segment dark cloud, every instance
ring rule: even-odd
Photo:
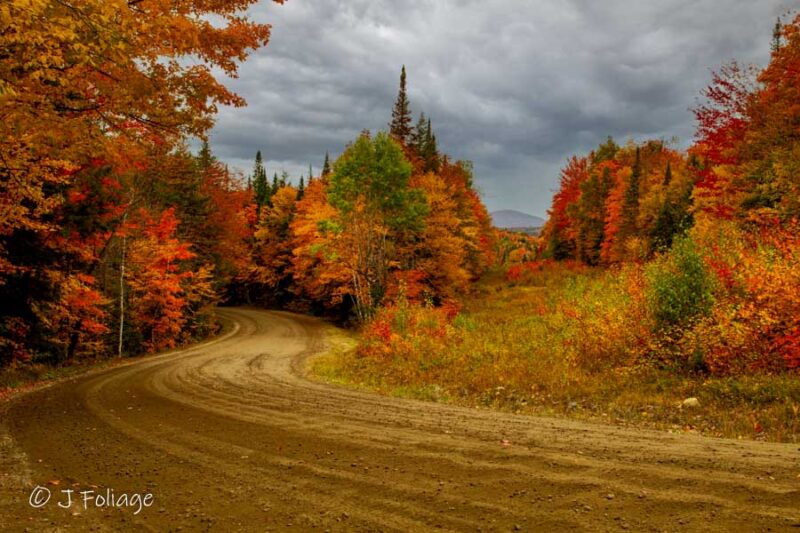
[[[228,84],[250,102],[245,109],[222,109],[211,138],[217,156],[247,173],[256,150],[262,149],[270,172],[284,168],[295,176],[306,174],[309,162],[318,170],[326,151],[336,156],[362,129],[385,129],[396,94],[400,64],[407,65],[410,97],[415,114],[422,110],[431,117],[442,148],[454,157],[473,160],[478,184],[490,209],[511,208],[544,215],[561,166],[570,154],[586,152],[610,134],[619,140],[678,137],[683,147],[690,142],[694,126],[690,108],[710,78],[710,70],[732,59],[763,64],[767,61],[772,24],[792,4],[784,0],[663,0],[657,3],[628,0],[405,0],[289,0],[283,7],[264,0],[253,12],[255,19],[273,24],[272,42],[242,66],[239,77]]]

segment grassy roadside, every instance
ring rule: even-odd
[[[113,356],[99,356],[92,359],[82,359],[76,360],[56,366],[38,363],[20,365],[13,367],[0,369],[0,402],[6,401],[21,394],[49,386],[73,378],[103,371],[107,369],[128,365],[151,356],[184,350],[192,345],[183,345],[167,351],[153,354],[142,354],[121,357]],[[194,344],[204,343],[224,335],[232,329],[233,325],[227,320],[217,317],[219,328],[217,332],[205,338],[196,340]]]
[[[634,355],[642,349],[638,328],[644,325],[630,314],[631,304],[616,284],[636,281],[585,269],[560,269],[540,272],[532,282],[514,284],[494,275],[482,281],[456,317],[446,317],[440,310],[402,304],[380,315],[363,331],[357,350],[336,350],[311,362],[311,372],[324,381],[397,396],[531,414],[563,416],[679,432],[692,432],[711,436],[800,443],[800,377],[797,373],[715,376],[640,362]]]

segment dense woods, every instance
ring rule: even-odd
[[[13,0],[0,5],[0,262],[0,365],[35,359],[51,361],[69,360],[78,356],[160,350],[216,329],[210,311],[220,293],[241,270],[247,236],[244,210],[249,198],[231,175],[205,149],[196,157],[185,146],[191,136],[203,136],[210,127],[218,105],[244,105],[242,98],[226,89],[212,72],[235,76],[238,62],[269,39],[269,26],[250,21],[242,12],[255,1],[246,0],[229,2],[90,0],[77,2]]]
[[[238,63],[269,39],[269,26],[252,22],[243,13],[255,1],[195,2],[85,0],[77,3],[15,0],[0,6],[3,52],[0,56],[0,210],[0,365],[158,351],[212,334],[218,328],[212,308],[221,302],[278,306],[326,315],[339,321],[366,320],[385,302],[399,294],[436,305],[452,300],[492,264],[493,236],[488,215],[473,187],[469,163],[455,162],[439,152],[430,119],[422,115],[414,127],[406,91],[405,69],[388,133],[362,133],[335,162],[326,154],[321,175],[292,180],[286,173],[268,178],[260,151],[249,177],[236,176],[215,158],[207,141],[197,155],[189,151],[190,140],[206,136],[218,105],[242,106],[245,102],[215,78],[215,71],[235,77]]]

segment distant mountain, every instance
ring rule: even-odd
[[[545,222],[543,218],[514,210],[501,210],[490,213],[493,223],[496,227],[503,229],[518,229],[539,228],[543,226]]]

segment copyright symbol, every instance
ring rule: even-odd
[[[36,508],[40,508],[47,504],[50,499],[51,495],[50,490],[45,487],[41,486],[36,486],[31,493],[29,499],[29,503],[31,507]]]

